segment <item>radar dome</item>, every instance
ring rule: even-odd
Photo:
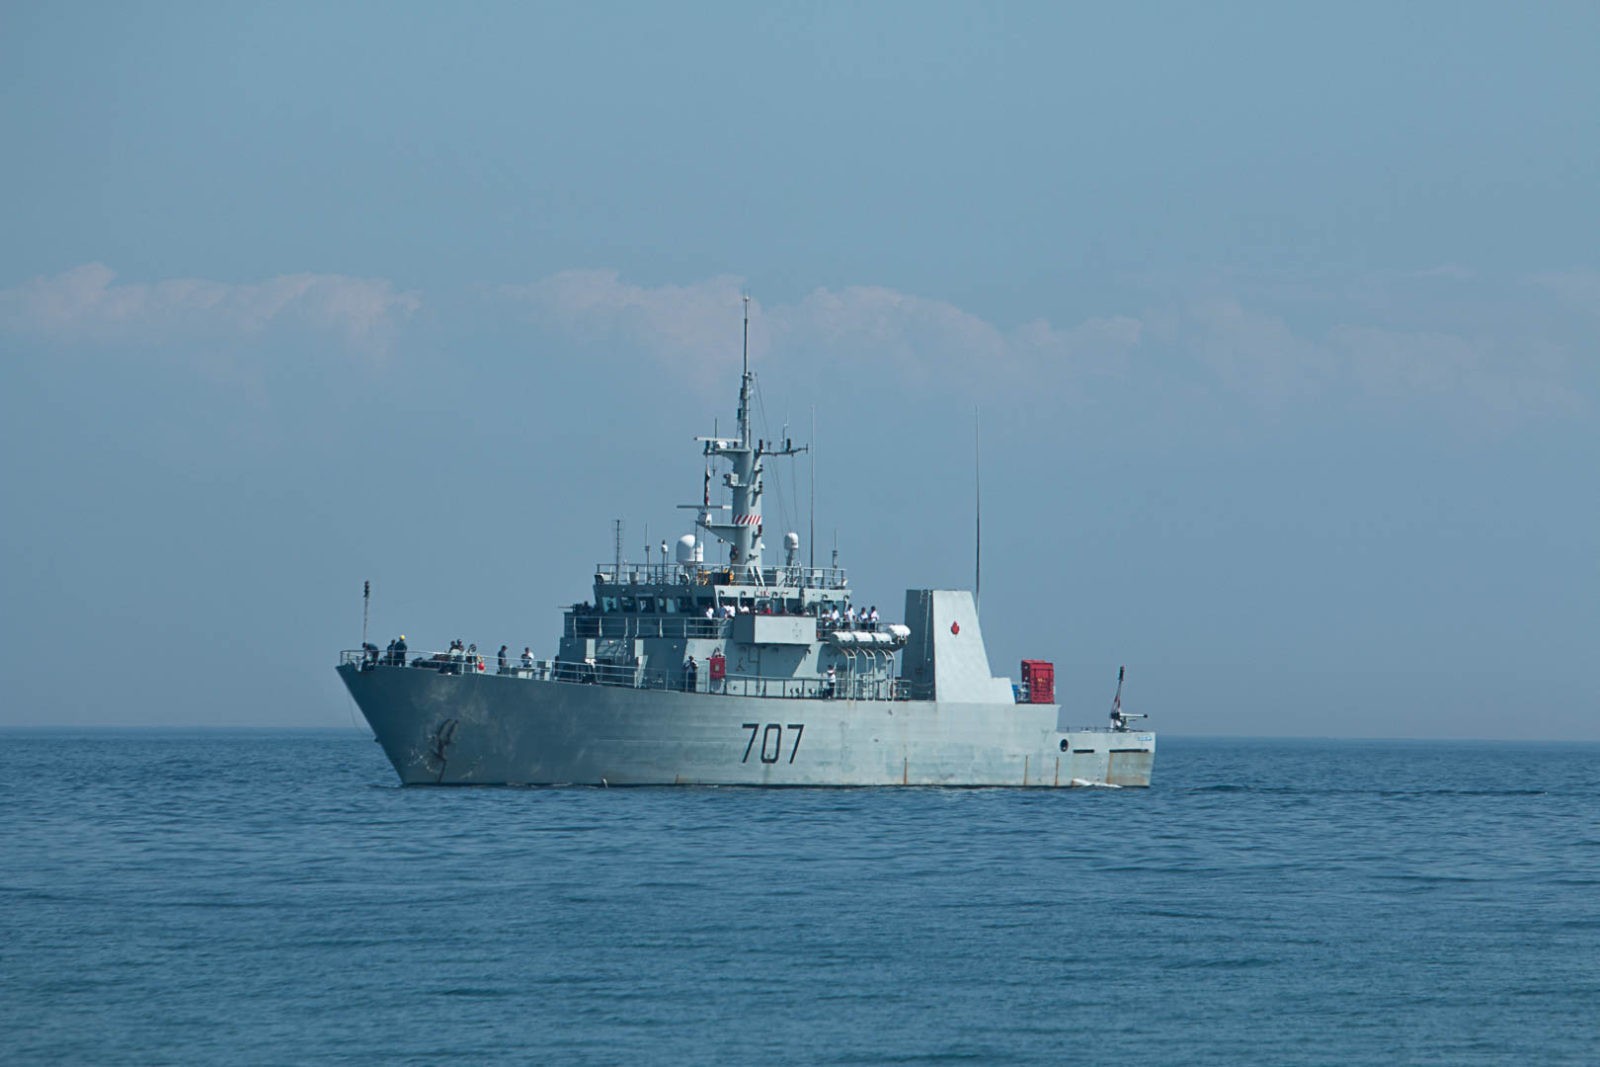
[[[800,539],[798,533],[792,531],[785,534],[784,539],[784,545],[787,551],[797,551],[800,545]]]
[[[686,564],[694,562],[697,539],[693,534],[686,534],[678,539],[676,549],[676,559],[679,564]]]

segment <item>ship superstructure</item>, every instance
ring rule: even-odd
[[[568,608],[554,658],[492,665],[459,650],[430,654],[368,648],[343,653],[338,670],[403,782],[449,784],[735,784],[756,785],[1145,786],[1151,781],[1155,734],[1131,729],[1118,695],[1110,727],[1074,727],[1054,699],[1053,668],[1045,661],[1024,661],[1021,686],[991,672],[973,594],[964,590],[908,589],[901,622],[888,621],[855,600],[843,568],[800,563],[798,535],[785,533],[783,563],[766,562],[761,504],[765,460],[803,452],[790,441],[765,441],[752,434],[752,377],[745,348],[735,435],[698,437],[706,468],[694,525],[725,545],[725,560],[708,564],[703,539],[690,533],[642,565],[615,560],[595,566],[592,599]],[[731,504],[712,504],[712,475],[720,462]]]

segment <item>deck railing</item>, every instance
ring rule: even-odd
[[[728,628],[736,616],[722,616],[707,618],[701,615],[667,614],[635,614],[624,611],[590,612],[569,612],[563,616],[563,636],[570,638],[639,638],[728,639]],[[835,631],[889,633],[890,624],[881,622],[875,626],[842,621],[835,623],[825,616],[780,616],[780,618],[809,618],[815,622],[817,639],[821,639]]]
[[[661,584],[687,586],[700,585],[734,585],[772,588],[844,590],[849,586],[845,568],[801,566],[750,566],[698,563],[621,563],[598,563],[593,570],[600,583],[622,585]]]
[[[408,668],[433,670],[446,675],[493,674],[517,678],[573,684],[589,684],[653,690],[693,692],[742,697],[892,701],[931,699],[931,687],[880,674],[839,674],[831,684],[826,678],[803,678],[729,674],[721,679],[710,679],[708,665],[702,665],[692,675],[684,669],[667,670],[638,666],[536,659],[530,666],[515,658],[502,669],[494,657],[447,652],[427,652],[396,654],[377,649],[341,651],[340,664],[367,670]]]
[[[670,638],[725,639],[730,620],[681,615],[674,616],[634,615],[618,612],[584,614],[567,613],[564,617],[564,636],[571,638]]]

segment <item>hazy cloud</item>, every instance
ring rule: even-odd
[[[1540,274],[1533,278],[1534,283],[1553,293],[1570,306],[1600,319],[1600,272],[1590,271],[1569,271]]]
[[[93,262],[51,277],[39,277],[12,289],[0,290],[0,328],[63,340],[146,342],[191,338],[208,340],[256,335],[275,325],[291,325],[339,336],[347,345],[373,353],[387,350],[400,323],[420,308],[420,297],[414,292],[397,292],[388,280],[329,274],[283,275],[257,283],[233,284],[202,279],[174,279],[151,283],[118,283],[113,269]]]
[[[1582,394],[1562,379],[1560,353],[1543,345],[1529,345],[1514,358],[1500,351],[1500,345],[1493,340],[1422,331],[1404,331],[1349,325],[1334,329],[1329,343],[1360,387],[1369,394],[1391,400],[1426,398],[1449,401],[1467,400],[1475,410],[1503,417],[1514,417],[1577,412],[1586,407]]]
[[[1449,266],[1387,279],[1376,274],[1362,283],[1360,300],[1330,284],[1318,306],[1335,324],[1309,330],[1262,295],[1157,300],[1137,315],[1109,315],[1059,327],[1042,318],[1008,329],[949,303],[874,285],[815,290],[795,303],[760,306],[751,326],[754,353],[811,359],[841,371],[889,361],[909,380],[934,380],[956,388],[1025,385],[1060,392],[1080,389],[1097,377],[1137,378],[1142,387],[1195,386],[1243,397],[1257,407],[1278,410],[1339,393],[1387,402],[1422,400],[1447,402],[1465,410],[1513,417],[1579,411],[1587,404],[1570,379],[1562,345],[1539,337],[1501,337],[1460,330],[1403,329],[1359,318],[1381,315],[1372,293],[1411,284],[1420,276],[1433,286],[1474,285],[1455,305],[1435,293],[1411,310],[1465,323],[1463,311],[1482,299],[1479,281],[1472,273]],[[565,271],[532,284],[501,289],[545,325],[577,335],[618,341],[670,363],[699,381],[711,381],[733,341],[730,325],[739,313],[743,279],[725,275],[694,284],[647,287],[623,283],[615,271]],[[1567,300],[1600,310],[1600,275],[1543,276],[1538,282]],[[1306,287],[1290,305],[1303,309]]]
[[[537,321],[591,341],[628,344],[699,377],[712,358],[722,358],[730,345],[730,323],[738,320],[743,292],[741,278],[721,276],[684,286],[670,285],[651,288],[623,283],[615,270],[568,270],[527,285],[499,287],[498,293],[526,307]]]
[[[880,287],[851,287],[839,290],[817,289],[797,304],[769,309],[775,334],[790,346],[811,348],[845,359],[888,358],[911,367],[947,362],[952,357],[986,366],[1006,361],[1009,355],[1006,336],[990,323],[948,303],[919,297]]]
[[[863,286],[815,290],[794,304],[766,305],[752,299],[752,353],[759,358],[774,354],[814,360],[841,370],[889,361],[906,374],[967,384],[1071,360],[1102,371],[1115,366],[1140,341],[1142,326],[1137,320],[1124,317],[1096,318],[1063,330],[1039,319],[1007,331],[955,305],[881,287]],[[616,271],[565,271],[526,286],[503,286],[499,293],[522,304],[539,322],[587,339],[626,342],[708,383],[721,371],[733,336],[729,327],[740,313],[744,279],[724,275],[691,285],[648,288],[621,282]]]
[[[752,355],[810,361],[829,372],[852,373],[869,366],[891,365],[906,383],[961,390],[1010,389],[1046,390],[1058,394],[1092,389],[1093,381],[1116,378],[1136,380],[1142,389],[1195,387],[1242,397],[1259,408],[1279,410],[1338,392],[1388,403],[1425,401],[1503,417],[1572,413],[1587,408],[1562,344],[1540,336],[1500,336],[1514,331],[1461,325],[1472,317],[1454,311],[1444,299],[1405,305],[1450,323],[1446,329],[1393,325],[1377,309],[1385,302],[1350,298],[1344,307],[1332,300],[1333,325],[1314,332],[1263,295],[1154,300],[1138,314],[1094,317],[1062,327],[1040,317],[1009,329],[948,302],[877,286],[818,288],[791,304],[752,305]],[[256,336],[284,326],[330,335],[360,352],[384,353],[400,327],[422,304],[416,292],[397,292],[389,280],[328,274],[292,274],[239,285],[202,279],[170,279],[153,283],[121,283],[110,268],[96,262],[0,291],[0,330],[67,341],[165,343],[185,339],[213,342]],[[684,285],[643,286],[624,282],[615,270],[570,270],[496,292],[528,312],[540,325],[601,344],[644,353],[695,383],[710,386],[731,350],[743,296],[743,279],[726,275]],[[1545,274],[1532,279],[1535,288],[1582,312],[1600,314],[1600,273]],[[1451,268],[1424,273],[1445,287],[1472,280]],[[1482,297],[1483,288],[1463,289],[1457,310]],[[1405,283],[1370,278],[1368,291]]]
[[[1325,388],[1333,374],[1326,355],[1316,343],[1298,335],[1284,318],[1243,305],[1233,298],[1212,298],[1149,313],[1159,325],[1157,335],[1171,352],[1194,359],[1225,389],[1245,395],[1261,405],[1277,408],[1306,398]]]

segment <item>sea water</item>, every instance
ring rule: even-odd
[[[354,732],[9,732],[0,790],[0,1061],[7,1063],[684,1063],[1503,1064],[1600,1062],[1600,745],[1162,739],[1151,790],[401,788],[371,737]]]

